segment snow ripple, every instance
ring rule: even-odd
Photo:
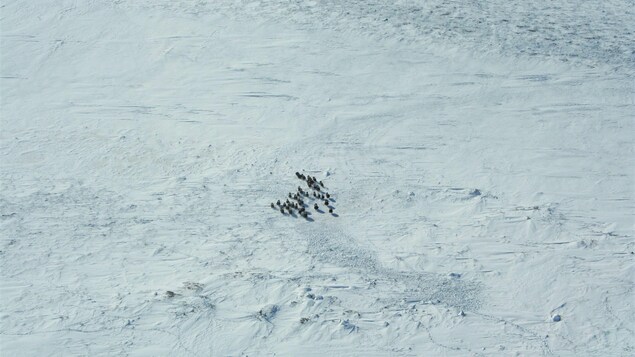
[[[485,2],[476,1],[472,2],[439,0],[424,1],[404,0],[393,2],[375,0],[369,1],[358,1],[326,0],[318,2],[293,1],[283,0],[254,3],[248,0],[214,4],[214,9],[201,6],[184,9],[181,3],[172,10],[199,15],[205,12],[219,11],[217,7],[223,8],[227,16],[248,15],[258,18],[269,17],[276,20],[286,19],[306,27],[333,29],[346,32],[358,32],[380,38],[455,46],[477,53],[489,53],[514,57],[521,56],[552,58],[591,65],[607,64],[615,68],[625,67],[628,71],[635,69],[635,50],[632,39],[635,33],[635,16],[631,0],[612,0],[596,2],[569,0],[555,2],[542,0],[528,2],[524,1],[493,0]],[[150,7],[166,7],[153,1]]]

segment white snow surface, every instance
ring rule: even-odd
[[[635,19],[632,0],[585,1],[349,1],[22,1],[2,1],[0,44],[0,355],[5,356],[353,356],[635,356],[634,262],[635,206]],[[336,216],[314,212],[312,222],[283,215],[268,206],[303,183],[293,175],[297,171],[320,178],[333,195]]]

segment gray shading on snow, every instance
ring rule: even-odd
[[[353,1],[327,0],[316,3],[300,1],[265,1],[257,7],[244,6],[250,1],[239,2],[247,12],[251,11],[254,16],[278,15],[284,11],[286,19],[305,25],[309,23],[316,27],[335,28],[348,31],[352,29],[381,38],[393,38],[402,41],[430,41],[442,44],[469,46],[468,49],[509,55],[556,58],[562,61],[583,62],[590,64],[605,63],[616,67],[625,66],[632,70],[635,65],[635,50],[632,39],[635,34],[635,13],[632,1],[620,0],[585,2],[571,0],[554,2],[546,0],[532,1],[481,1],[471,2],[436,0],[423,2],[414,0],[393,2],[379,1]],[[234,2],[228,7],[240,6]]]
[[[356,271],[371,282],[373,286],[382,285],[388,290],[388,295],[392,295],[393,299],[428,304],[441,304],[459,309],[470,310],[477,310],[481,304],[480,297],[481,287],[479,283],[427,272],[403,272],[384,267],[373,252],[360,246],[356,243],[354,238],[337,229],[325,225],[317,227],[299,228],[300,234],[306,238],[308,253],[315,259],[320,262]]]
[[[424,1],[227,1],[122,0],[107,2],[11,2],[3,6],[0,125],[0,345],[5,355],[124,355],[147,356],[304,355],[311,351],[334,355],[507,355],[633,355],[633,283],[633,125],[632,114],[633,22],[632,1]],[[312,210],[313,222],[272,211],[269,198],[285,193],[299,167],[327,180],[336,193],[337,216]]]

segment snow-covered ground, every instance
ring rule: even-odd
[[[631,356],[635,354],[635,264],[635,18],[631,1],[448,1],[209,1],[2,1],[0,41],[0,355],[7,356],[133,355],[138,356],[336,355],[475,356]],[[319,177],[333,195],[336,216],[314,212],[312,222],[283,215],[268,206],[301,184],[295,171]]]

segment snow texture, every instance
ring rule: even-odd
[[[262,1],[39,1],[4,1],[1,7],[0,60],[0,354],[4,356],[284,356],[310,355],[408,356],[634,356],[635,160],[635,21],[633,1],[413,1]],[[282,215],[269,204],[298,185],[296,170],[325,180],[338,216],[312,211],[312,221]]]

